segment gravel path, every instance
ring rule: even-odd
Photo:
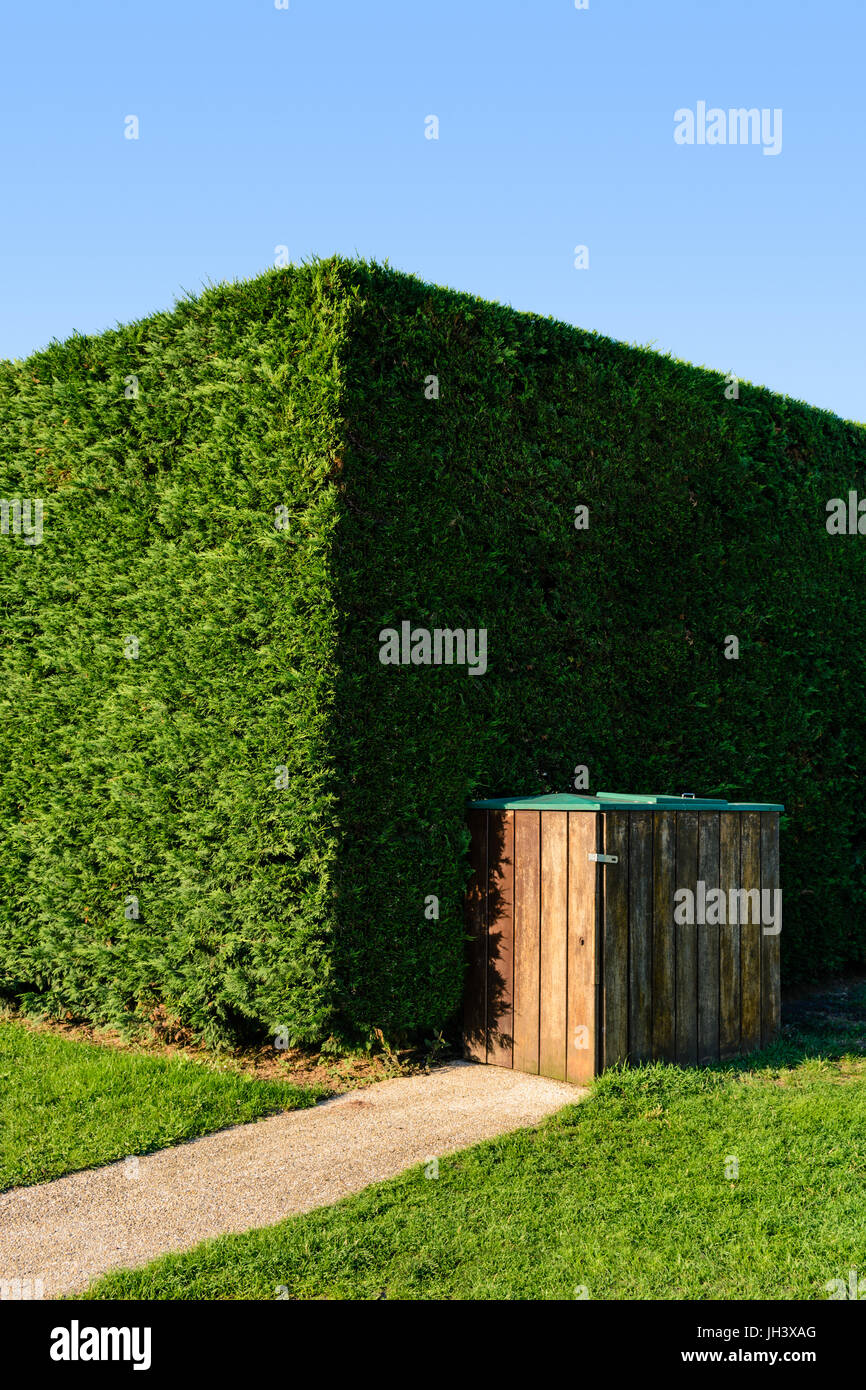
[[[492,1066],[456,1063],[423,1075],[387,1081],[321,1103],[313,1109],[286,1113],[196,1139],[173,1148],[0,1195],[0,1297],[55,1296],[84,1290],[95,1278],[112,1269],[138,1266],[166,1252],[188,1249],[208,1237],[273,1224],[289,1216],[335,1201],[411,1166],[507,1131],[530,1125],[587,1093],[573,1086]]]

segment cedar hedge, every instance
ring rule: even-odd
[[[865,428],[741,382],[735,399],[724,376],[368,264],[332,258],[207,291],[134,325],[53,345],[20,363],[0,362],[0,497],[44,500],[43,541],[0,535],[2,790],[0,992],[27,1009],[125,1026],[165,1016],[212,1042],[249,1040],[283,1026],[286,1040],[315,1043],[443,1028],[461,995],[467,797],[570,788],[576,765],[588,766],[591,789],[666,790],[783,802],[784,973],[790,983],[866,960],[862,863],[866,834],[856,786],[866,750],[862,697],[866,667],[866,547],[860,537],[828,534],[826,502],[866,485]],[[412,628],[487,631],[487,672],[471,676],[467,665],[382,664],[380,632]],[[724,657],[727,636],[739,637],[739,660]],[[575,507],[588,507],[589,528],[575,528]]]

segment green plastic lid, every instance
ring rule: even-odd
[[[783,811],[784,806],[774,803],[731,803],[722,799],[681,796],[597,792],[594,797],[567,793],[548,793],[532,796],[510,796],[469,802],[469,809],[594,811],[619,809],[623,810],[672,809],[684,810]]]

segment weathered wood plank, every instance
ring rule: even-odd
[[[618,864],[604,866],[604,930],[602,1059],[604,1068],[628,1060],[628,952],[629,812],[605,812],[605,853],[618,855]]]
[[[596,865],[587,858],[588,854],[596,852],[598,813],[584,812],[568,812],[569,873],[568,878],[568,994],[567,1017],[567,1081],[578,1084],[589,1084],[596,1071],[596,996],[597,974],[596,951]]]
[[[466,946],[467,966],[464,989],[464,1051],[467,1058],[482,1062],[486,1062],[486,905],[488,812],[482,810],[472,810],[467,814],[471,838],[469,854],[472,874],[467,886],[466,901],[466,927],[468,935]]]
[[[739,901],[741,981],[741,1051],[746,1052],[759,1048],[761,1041],[761,932],[760,919],[761,855],[761,812],[742,812],[741,817],[741,890]]]
[[[567,898],[568,876],[568,827],[567,814],[556,811],[541,811],[541,892],[539,1074],[564,1081],[566,1073],[567,972],[568,968]]]
[[[629,1033],[628,1052],[629,1060],[635,1063],[651,1060],[652,1054],[652,920],[653,898],[653,813],[639,811],[630,814],[629,847]]]
[[[676,1060],[679,1065],[694,1066],[697,1062],[698,1047],[697,1032],[697,952],[696,929],[694,923],[676,922]],[[690,889],[693,902],[697,889],[698,867],[698,812],[677,810],[677,840],[676,859],[677,865],[676,884],[677,890]],[[677,916],[684,916],[682,905],[677,910]]]
[[[514,1036],[513,1065],[516,1070],[538,1074],[539,1056],[539,1026],[540,864],[540,812],[519,810],[514,812],[515,822],[515,961]]]
[[[765,922],[762,926],[762,952],[761,971],[762,993],[762,1024],[761,1029],[762,1047],[777,1038],[781,1020],[780,977],[780,934],[765,933]],[[779,866],[779,812],[761,812],[761,875],[762,903],[766,899],[770,914],[775,914],[776,891],[780,887]],[[773,925],[781,926],[781,915]]]
[[[720,867],[719,884],[724,896],[726,915],[720,930],[720,1058],[725,1061],[738,1054],[740,1047],[741,1023],[741,1002],[740,931],[739,922],[730,920],[733,914],[727,912],[731,891],[738,889],[740,882],[740,844],[741,812],[721,812],[720,817]]]
[[[488,824],[487,989],[487,1062],[510,1068],[513,1064],[514,931],[514,811],[490,811]]]
[[[704,897],[704,923],[697,922],[698,1024],[698,1060],[700,1065],[708,1065],[719,1060],[720,1050],[720,906],[717,896],[708,908]],[[704,884],[703,894],[718,893],[720,878],[720,818],[718,812],[699,812],[699,855],[698,874],[699,882]]]
[[[675,977],[676,944],[673,912],[676,883],[676,813],[672,811],[653,812],[653,946],[652,950],[653,972],[653,1027],[652,1054],[655,1059],[673,1063],[675,1059],[675,1028],[676,1006]]]

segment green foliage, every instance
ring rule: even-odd
[[[49,1031],[34,1031],[18,1022],[0,1021],[0,1190],[47,1181],[63,1174],[154,1151],[232,1125],[250,1122],[278,1112],[311,1107],[323,1092],[316,1088],[304,1088],[282,1081],[262,1081],[179,1054],[173,1057],[143,1055],[135,1051],[60,1037]]]
[[[110,1272],[83,1296],[95,1300],[268,1300],[280,1296],[296,1299],[572,1299],[631,1300],[827,1299],[829,1282],[862,1267],[862,1232],[866,1211],[862,1176],[866,1111],[862,1004],[832,1037],[791,1032],[760,1056],[717,1069],[686,1071],[660,1064],[609,1073],[595,1082],[589,1097],[543,1123],[441,1158],[436,1180],[421,1166],[325,1208],[258,1230],[223,1236],[135,1270]]]
[[[208,291],[142,323],[52,346],[23,363],[0,363],[0,496],[45,498],[44,543],[0,537],[2,792],[0,989],[29,1007],[124,1024],[160,1007],[212,1041],[287,1027],[292,1040],[315,1042],[442,1028],[460,1000],[466,797],[568,789],[575,764],[588,764],[592,789],[680,791],[783,802],[784,973],[793,980],[864,959],[863,822],[855,791],[864,755],[864,550],[861,538],[826,534],[825,502],[866,484],[864,428],[741,382],[739,400],[726,400],[723,376],[365,264],[332,259]],[[416,626],[488,629],[488,673],[470,678],[466,666],[382,666],[378,633],[406,619]],[[740,637],[740,660],[723,658],[726,635]],[[589,530],[574,529],[576,505],[590,507]],[[139,659],[124,658],[125,635],[140,637]],[[123,916],[129,894],[140,898],[140,919]],[[425,399],[425,379],[436,374],[441,398]],[[439,897],[439,920],[424,916],[427,895]],[[288,527],[275,530],[274,507],[288,507]],[[123,394],[130,373],[141,381],[137,400]]]
[[[1,495],[45,498],[44,539],[37,547],[2,537],[2,820],[4,827],[0,987],[27,1007],[119,1024],[141,1021],[159,1007],[213,1042],[283,1025],[298,1039],[326,1035],[334,1011],[329,984],[330,876],[336,833],[327,722],[334,692],[335,614],[328,569],[337,502],[329,475],[339,429],[339,345],[344,312],[333,291],[339,268],[323,266],[293,275],[275,272],[249,284],[210,290],[174,311],[93,339],[76,338],[0,371]],[[138,398],[126,399],[124,383],[131,374],[139,378]],[[129,634],[140,639],[137,660],[123,655]],[[275,507],[287,505],[289,526],[277,531]],[[279,766],[287,768],[287,789],[274,788]]]

